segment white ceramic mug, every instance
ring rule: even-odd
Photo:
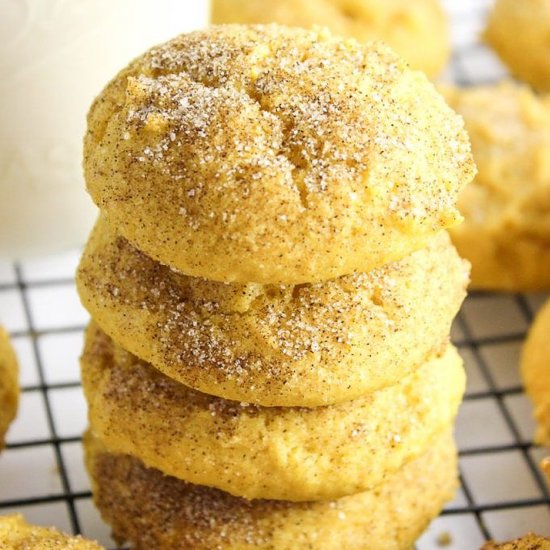
[[[83,244],[95,216],[91,200],[85,192],[81,173],[82,139],[85,128],[85,115],[93,98],[116,73],[132,59],[153,45],[181,33],[206,26],[208,14],[208,2],[204,0],[0,0],[0,259],[11,259],[52,252]]]

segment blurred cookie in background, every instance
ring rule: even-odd
[[[550,91],[550,0],[497,0],[490,15],[484,35],[485,39],[494,49],[513,74],[540,90]]]
[[[362,42],[370,40],[383,40],[408,61],[412,67],[423,71],[429,76],[434,77],[440,72],[447,62],[449,55],[449,37],[448,22],[439,0],[417,0],[413,2],[402,0],[323,0],[212,0],[212,22],[216,24],[225,23],[277,23],[291,26],[310,27],[314,25],[327,26],[333,33],[357,39]]]
[[[19,399],[18,366],[16,356],[7,333],[0,325],[0,451],[3,447],[5,442],[5,436],[11,422],[15,418]]]
[[[462,190],[459,199],[459,208],[466,219],[464,223],[451,229],[451,236],[460,254],[472,263],[471,287],[496,291],[525,291],[550,289],[550,97],[537,96],[527,86],[506,82],[498,84],[464,89],[442,88],[448,102],[464,119],[471,141],[478,174],[472,183]]]

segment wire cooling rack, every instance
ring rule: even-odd
[[[11,333],[21,364],[22,397],[18,417],[9,433],[7,448],[0,456],[0,513],[22,512],[33,523],[55,525],[68,532],[81,533],[109,547],[113,546],[109,532],[93,506],[83,465],[80,436],[86,425],[86,407],[79,383],[78,357],[82,346],[82,332],[88,317],[80,305],[74,288],[73,275],[78,259],[78,252],[52,258],[13,265],[0,264],[0,319]],[[460,450],[461,486],[456,498],[433,523],[417,544],[418,550],[468,550],[477,549],[487,538],[510,539],[532,530],[550,537],[550,493],[538,468],[540,460],[550,449],[535,448],[531,442],[534,427],[529,403],[522,391],[518,370],[520,349],[529,325],[546,296],[475,293],[468,297],[454,325],[452,335],[464,358],[468,374],[467,394],[457,422],[457,438]],[[447,76],[464,85],[497,80],[506,74],[493,55],[476,40],[491,0],[446,0],[452,16],[454,53]]]

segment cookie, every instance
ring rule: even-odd
[[[446,89],[445,94],[451,106],[463,116],[472,142],[472,148],[478,171],[475,180],[460,193],[459,207],[465,218],[464,223],[450,231],[458,252],[472,262],[472,287],[479,289],[514,291],[550,289],[550,162],[550,97],[536,96],[529,88],[508,82],[498,84],[464,89]]]
[[[364,44],[331,36],[327,31],[268,26],[228,25],[181,36],[142,55],[114,78],[90,107],[84,150],[84,168],[88,191],[116,230],[147,255],[188,275],[217,281],[297,284],[321,281],[358,271],[365,272],[400,258],[425,245],[438,231],[456,224],[461,220],[455,204],[459,191],[475,174],[468,139],[461,122],[422,74],[410,70],[390,49],[379,43]]]
[[[449,35],[448,22],[439,0],[418,0],[411,2],[404,0],[393,0],[381,2],[377,0],[330,0],[322,2],[315,0],[212,0],[212,22],[216,24],[232,23],[253,24],[272,22],[297,27],[326,26],[337,35],[353,37],[362,42],[373,40],[383,40],[415,68],[422,70],[431,77],[436,76],[447,62],[449,55]]]
[[[19,398],[18,367],[16,355],[10,342],[9,336],[5,330],[0,326],[0,451],[4,446],[6,433],[11,423],[16,415]]]
[[[440,233],[428,246],[395,263],[386,265],[367,274],[359,273],[316,284],[293,285],[225,284],[183,275],[149,258],[113,232],[104,219],[100,219],[90,238],[78,269],[77,284],[82,301],[96,322],[118,343],[130,352],[151,363],[169,377],[197,390],[229,399],[269,406],[318,406],[349,400],[394,383],[412,372],[446,345],[451,322],[463,299],[468,278],[466,264],[459,258],[446,233]]]
[[[422,455],[385,480],[373,490],[337,500],[301,503],[264,500],[248,501],[215,489],[189,484],[146,467],[142,462],[127,455],[111,454],[90,433],[85,439],[86,460],[91,479],[95,502],[103,517],[112,527],[115,538],[120,543],[128,540],[136,550],[173,550],[250,549],[254,548],[283,550],[308,549],[339,550],[402,550],[410,547],[432,519],[438,514],[445,502],[451,499],[457,485],[456,453],[451,435],[446,431]]]
[[[0,548],[10,550],[103,550],[97,543],[84,539],[79,536],[72,537],[61,533],[54,528],[40,527],[28,524],[21,515],[11,515],[7,516],[0,516]]]
[[[550,341],[549,337],[550,331],[550,301],[548,301],[539,313],[530,329],[522,354],[521,371],[525,389],[534,406],[534,415],[538,426],[535,436],[536,442],[545,445],[550,445]]]
[[[353,401],[315,409],[266,407],[226,400],[197,392],[168,378],[116,345],[94,324],[88,328],[82,362],[82,383],[89,407],[89,420],[94,431],[112,451],[130,454],[167,474],[192,483],[216,487],[237,496],[297,501],[337,498],[371,488],[426,449],[435,436],[453,420],[464,391],[464,372],[457,351],[450,346],[442,356],[434,358],[401,382]]]
[[[493,47],[502,60],[514,75],[527,82],[542,91],[550,91],[550,59],[548,47],[548,38],[550,34],[550,0],[497,0],[490,14],[484,36],[489,45]]]
[[[492,541],[485,544],[482,548],[482,550],[550,550],[550,539],[533,534],[528,534],[528,535],[510,542],[500,543],[496,543]]]

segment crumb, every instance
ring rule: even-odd
[[[453,543],[453,538],[449,532],[446,531],[441,533],[437,536],[436,542],[438,546],[448,546]]]

